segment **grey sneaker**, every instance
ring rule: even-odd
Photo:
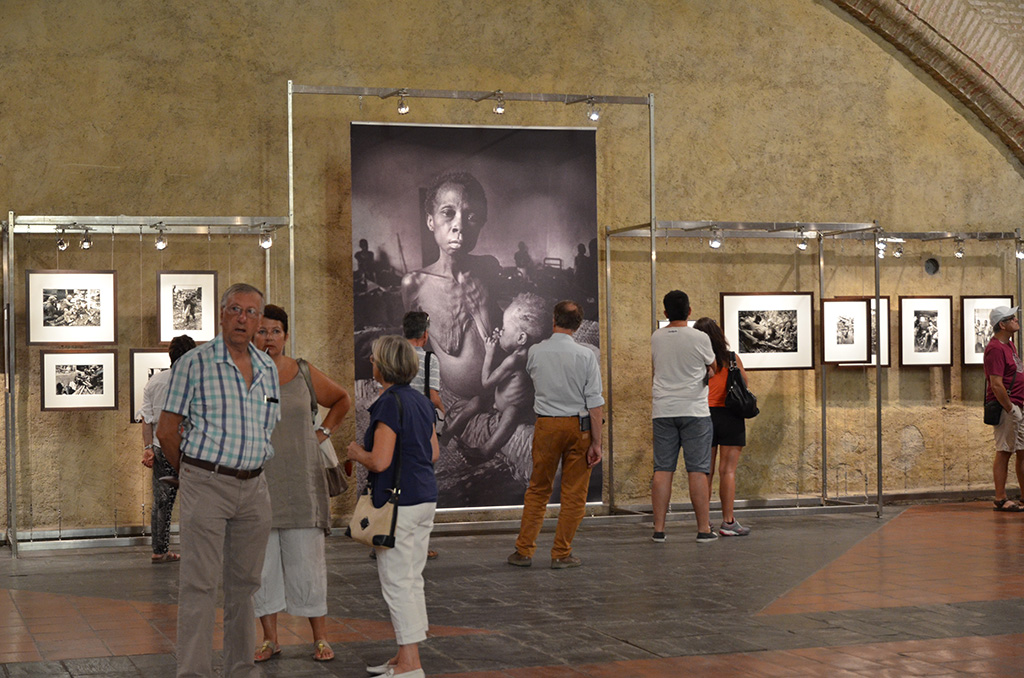
[[[720,535],[724,537],[735,536],[746,536],[751,532],[750,528],[744,527],[735,520],[731,523],[722,522],[718,530]]]
[[[532,564],[532,558],[519,554],[517,550],[507,557],[507,562],[511,565],[519,567],[530,567]]]
[[[654,532],[652,536],[652,541],[659,543],[664,543],[666,540],[666,536],[665,532]]]
[[[572,555],[559,559],[551,559],[551,569],[562,569],[578,567],[582,565],[581,559]]]
[[[697,543],[707,543],[712,542],[718,539],[719,535],[713,531],[708,532],[698,532],[696,539]]]

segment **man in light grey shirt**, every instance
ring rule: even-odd
[[[507,559],[512,566],[530,567],[559,462],[562,466],[561,501],[555,537],[551,552],[551,568],[559,569],[581,566],[581,559],[572,554],[572,541],[584,514],[591,470],[602,458],[603,395],[599,364],[593,351],[576,343],[572,336],[582,321],[582,311],[573,301],[561,301],[555,307],[553,317],[553,336],[529,348],[526,367],[535,387],[534,410],[538,417],[535,427],[532,448],[533,471],[525,496],[520,530],[516,543],[516,549]]]
[[[653,375],[652,402],[654,471],[652,482],[652,501],[654,525],[653,542],[665,542],[665,521],[671,497],[673,479],[681,446],[688,475],[690,497],[697,522],[699,544],[712,541],[719,537],[710,527],[709,509],[710,495],[708,476],[710,470],[713,430],[708,402],[708,378],[714,371],[715,357],[708,335],[689,326],[687,321],[691,311],[688,296],[682,291],[674,290],[665,295],[663,302],[668,325],[655,331],[651,338]]]

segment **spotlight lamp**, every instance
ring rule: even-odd
[[[954,256],[958,259],[963,259],[965,255],[965,252],[963,244],[963,240],[958,238],[954,239],[955,245]]]
[[[887,248],[887,242],[881,239],[877,239],[875,245],[879,251],[884,252]]]
[[[398,115],[405,115],[409,113],[410,108],[404,97],[404,91],[399,94],[399,99],[397,109]]]
[[[273,245],[273,238],[270,232],[265,231],[260,233],[259,240],[259,246],[265,250],[269,250]]]
[[[501,115],[505,113],[505,102],[502,91],[498,89],[495,103],[493,107],[493,113],[497,115]]]
[[[1024,260],[1024,242],[1018,240],[1016,244],[1015,256],[1019,260]]]
[[[63,230],[61,230],[58,235],[56,242],[57,249],[60,251],[64,251],[68,249],[69,244],[67,240],[65,239]]]
[[[903,245],[897,245],[894,250],[893,255],[896,258],[902,258],[904,251]]]
[[[161,229],[155,241],[154,245],[157,250],[161,251],[165,250],[168,244],[167,238],[165,236],[162,229]]]
[[[83,234],[79,244],[82,250],[87,250],[91,249],[92,243],[90,235],[87,229]]]
[[[595,122],[599,121],[600,115],[600,109],[596,105],[593,98],[587,99],[588,108],[587,113],[587,117],[590,121]]]
[[[799,234],[801,237],[800,241],[797,244],[797,249],[801,251],[806,251],[808,248],[808,239],[806,234],[802,227],[801,229],[800,227]]]
[[[708,243],[712,249],[720,249],[722,245],[722,241],[720,233],[717,228],[712,228]]]

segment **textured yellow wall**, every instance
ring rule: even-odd
[[[0,207],[24,214],[284,215],[287,211],[287,79],[306,84],[656,96],[658,216],[665,219],[877,221],[890,230],[1012,229],[1022,221],[1021,168],[975,120],[908,62],[828,3],[807,0],[523,2],[217,2],[146,3],[6,0],[0,10]],[[57,254],[50,237],[20,238],[16,291],[22,307],[24,268],[118,269],[120,408],[117,412],[60,415],[39,412],[39,351],[18,337],[19,525],[80,527],[140,522],[149,487],[139,461],[139,427],[128,423],[128,349],[155,345],[155,274],[161,268],[218,268],[222,284],[245,279],[262,284],[262,258],[249,241],[175,241],[163,255],[130,236],[99,243],[92,251]],[[301,354],[347,385],[352,383],[348,122],[398,121],[393,100],[301,96],[295,102],[297,304],[292,311]],[[990,443],[979,415],[981,371],[953,369],[888,370],[884,379],[887,488],[943,486],[986,485]],[[613,245],[616,497],[622,503],[649,502],[649,268],[646,242],[621,240]],[[818,492],[820,371],[756,372],[751,383],[764,404],[740,466],[739,498],[806,495]],[[818,297],[815,251],[796,256],[791,245],[728,243],[720,254],[690,241],[661,244],[658,295],[676,286],[692,292],[696,313],[717,316],[719,291],[811,290]],[[648,220],[647,108],[605,106],[598,128],[599,217],[602,229]],[[955,265],[948,244],[909,247],[903,262],[884,261],[883,293],[893,296],[893,333],[898,294],[952,294],[958,326],[960,294],[1006,293],[1013,283],[1012,257],[992,245],[969,245],[968,259]],[[842,490],[862,494],[865,472],[873,492],[873,379],[857,370],[830,375],[830,449]],[[486,103],[413,100],[402,122],[574,126],[584,124],[582,107],[511,102],[503,119],[495,119]],[[827,295],[868,293],[874,269],[867,244],[828,245]],[[283,246],[273,249],[270,298],[287,303],[287,260]],[[925,276],[919,261],[934,253],[944,265],[938,277]]]

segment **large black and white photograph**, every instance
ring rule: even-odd
[[[996,306],[1004,306],[1012,308],[1014,305],[1012,296],[961,296],[962,349],[962,365],[982,365],[984,361],[984,350],[991,339],[994,332],[990,322],[990,313]]]
[[[822,336],[822,362],[829,364],[858,363],[867,363],[870,359],[872,332],[869,328],[871,321],[870,305],[867,299],[852,300],[846,299],[823,299],[822,304],[821,328]]]
[[[880,316],[876,312],[874,296],[859,296],[839,297],[838,300],[867,301],[870,311],[870,334],[868,338],[869,344],[869,356],[866,362],[861,361],[841,362],[839,367],[874,367],[877,359],[875,348],[877,342],[880,347],[882,356],[881,367],[890,367],[890,338],[889,297],[884,295],[879,298],[882,310]]]
[[[448,413],[439,438],[443,449],[437,467],[440,508],[521,506],[530,475],[534,417],[532,384],[525,369],[527,349],[551,335],[553,305],[568,298],[581,305],[585,319],[575,340],[599,354],[598,264],[596,198],[596,142],[594,129],[569,129],[362,124],[352,124],[352,219],[356,362],[357,433],[360,440],[369,419],[364,410],[377,396],[369,361],[371,340],[382,334],[402,334],[402,315],[411,310],[429,314],[429,349],[440,370],[442,400]],[[601,501],[601,466],[593,471],[587,501]],[[558,502],[557,480],[551,502]]]
[[[42,378],[41,397],[43,410],[96,410],[117,409],[117,395],[116,352],[112,350],[88,352],[66,351],[41,351],[41,374]]]
[[[900,356],[901,366],[946,366],[952,364],[951,297],[935,296],[922,296],[918,297],[903,296],[899,298],[900,308]]]
[[[722,327],[728,341],[742,359],[746,369],[813,369],[813,293],[721,293]]]
[[[213,338],[217,331],[217,271],[160,271],[157,275],[157,289],[159,305],[160,342],[168,343],[176,336],[186,334],[198,342],[207,341]]]
[[[116,343],[116,273],[112,271],[77,271],[29,270],[26,274],[27,339],[29,344],[61,343],[65,344]]]
[[[143,391],[150,378],[159,372],[170,368],[170,358],[166,349],[130,349],[130,370],[131,380],[129,417],[132,423],[141,423],[142,419],[136,416],[142,405]]]

